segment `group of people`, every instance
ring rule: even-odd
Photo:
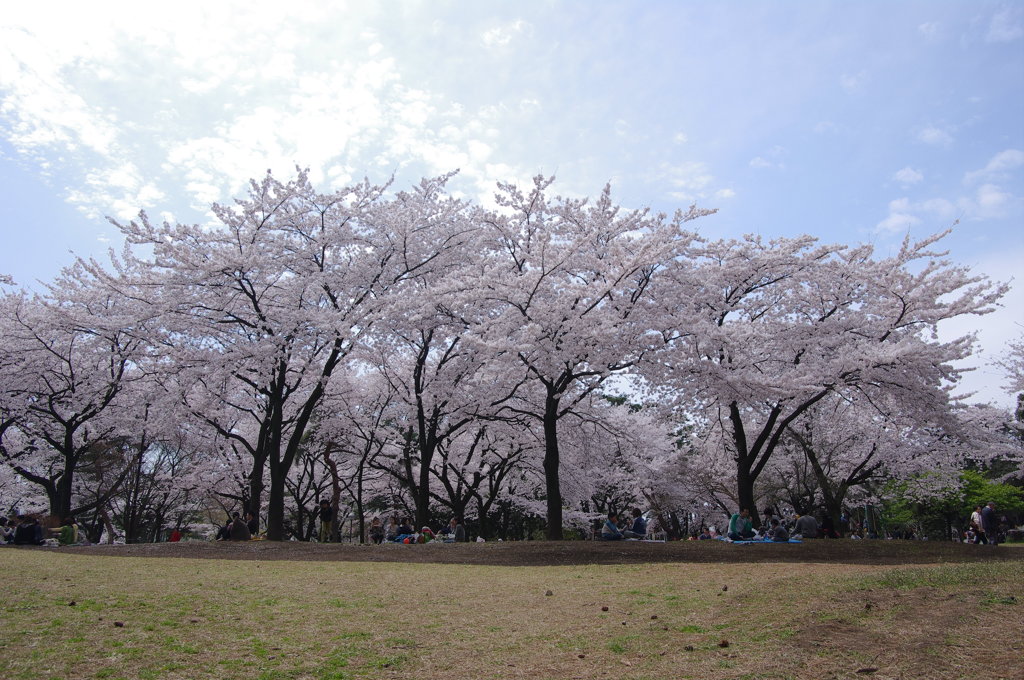
[[[45,545],[45,539],[44,530],[37,516],[23,515],[16,518],[8,519],[0,516],[0,543],[18,545]]]
[[[247,541],[259,535],[259,525],[258,518],[250,511],[245,512],[244,519],[240,513],[236,511],[231,516],[224,526],[220,527],[216,536],[216,540],[221,541]]]
[[[971,516],[965,539],[967,543],[997,545],[1001,542],[1000,521],[996,514],[996,505],[994,501],[990,501],[984,506],[976,506]]]
[[[372,520],[369,534],[372,542],[378,544],[383,543],[422,544],[437,541],[448,543],[467,542],[467,536],[464,523],[461,517],[453,517],[447,526],[435,532],[431,527],[424,525],[418,532],[414,529],[410,518],[399,518],[391,516],[385,528],[379,517]]]
[[[69,519],[60,526],[49,529],[44,527],[37,515],[22,515],[16,518],[9,518],[0,517],[0,545],[47,545],[47,539],[55,540],[58,546],[89,544],[84,532],[73,517]]]
[[[630,522],[624,519],[620,522],[618,515],[615,511],[609,513],[601,528],[600,540],[611,541],[629,539],[640,540],[645,538],[647,533],[647,521],[639,508],[634,508],[632,521]]]
[[[777,542],[788,542],[792,539],[812,539],[822,537],[835,537],[833,532],[826,527],[820,525],[813,515],[809,513],[797,516],[789,527],[768,508],[765,509],[763,525],[760,533],[754,530],[750,516],[749,509],[743,508],[731,516],[726,537],[732,541],[742,541],[757,540]],[[704,534],[698,538],[705,538]]]

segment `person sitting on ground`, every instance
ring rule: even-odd
[[[71,516],[66,524],[59,528],[58,539],[58,544],[62,546],[75,545],[80,544],[80,528],[75,519]]]
[[[383,526],[380,517],[374,517],[369,528],[369,536],[372,543],[379,544],[383,541],[385,534]]]
[[[735,541],[744,540],[749,540],[754,537],[754,533],[749,515],[749,509],[743,508],[737,513],[733,514],[730,519],[727,536],[731,540]]]
[[[225,541],[230,540],[231,529],[232,523],[232,519],[229,517],[224,525],[218,529],[215,540],[220,541]]]
[[[633,522],[630,528],[622,532],[626,538],[635,539],[645,539],[647,532],[647,522],[643,517],[641,510],[638,508],[634,508],[633,513]]]
[[[12,543],[14,538],[14,527],[11,525],[6,517],[0,517],[0,544],[5,544]]]
[[[259,533],[259,521],[257,516],[251,511],[247,511],[245,514],[245,519],[247,527],[252,537],[256,537]]]
[[[428,525],[421,528],[417,542],[422,544],[431,542],[436,538],[433,532]]]
[[[468,542],[468,538],[462,516],[456,516],[451,520],[454,524],[453,537],[456,543]]]
[[[698,536],[698,540],[708,540],[713,539],[707,527],[704,527]]]
[[[170,534],[168,540],[170,542],[180,542],[182,538],[182,534],[179,528],[175,527]]]
[[[799,535],[805,539],[813,539],[818,537],[818,524],[812,514],[808,513],[798,517],[794,526],[793,535]]]
[[[403,518],[396,530],[395,542],[401,543],[405,542],[405,539],[411,539],[415,532],[411,525],[411,521],[407,518]]]
[[[790,538],[788,530],[783,526],[781,524],[777,518],[771,518],[771,528],[769,534],[770,537],[773,542],[788,542]]]
[[[13,544],[20,545],[43,545],[44,541],[42,529],[37,517],[31,516],[23,516],[15,532]]]
[[[391,516],[389,519],[388,524],[385,530],[384,540],[388,542],[394,542],[398,534],[399,525],[395,516]]]
[[[452,517],[448,525],[439,531],[439,535],[445,537],[442,539],[444,543],[452,543],[456,542],[456,536],[458,525],[457,517]]]
[[[236,541],[248,541],[252,537],[248,527],[238,512],[234,512],[230,530],[230,535],[229,540]]]
[[[601,540],[609,541],[622,540],[624,537],[623,533],[619,530],[617,523],[617,513],[613,512],[610,512],[602,527],[601,536]]]

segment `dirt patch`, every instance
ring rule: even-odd
[[[58,548],[61,552],[111,556],[196,558],[205,559],[380,562],[431,563],[506,566],[545,566],[599,564],[688,563],[756,563],[760,562],[833,563],[880,565],[902,565],[1001,560],[1024,560],[1024,550],[950,543],[901,541],[815,540],[799,544],[734,545],[719,541],[675,542],[666,543],[573,541],[559,542],[504,542],[460,544],[396,545],[323,544],[295,542],[250,541],[241,543],[193,541],[189,542]]]
[[[1019,631],[1024,629],[1024,609],[1012,599],[1003,600],[981,587],[947,593],[941,589],[922,587],[909,590],[858,591],[830,597],[822,604],[821,613],[813,614],[797,632],[793,642],[802,660],[799,677],[828,678],[866,677],[877,678],[928,678],[934,680],[964,678],[966,669],[974,669],[967,675],[977,678],[1024,678],[1024,644],[1019,638]]]

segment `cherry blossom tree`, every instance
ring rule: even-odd
[[[130,471],[132,461],[144,454],[146,443],[129,441],[131,432],[138,430],[139,408],[146,400],[134,362],[140,355],[139,326],[131,300],[107,292],[89,272],[88,264],[80,261],[62,272],[44,295],[30,296],[22,291],[5,294],[0,301],[0,331],[4,340],[0,349],[0,458],[23,478],[46,493],[50,514],[60,520],[101,507],[114,495]],[[87,467],[93,472],[96,483],[88,500],[77,493],[76,483]]]
[[[131,244],[152,247],[152,258],[136,260],[132,265],[147,274],[133,285],[149,292],[147,299],[162,326],[152,341],[183,388],[182,397],[219,437],[236,445],[251,457],[249,509],[259,511],[265,467],[270,475],[266,533],[271,540],[283,539],[285,481],[309,426],[337,369],[394,301],[406,291],[405,282],[427,273],[440,252],[455,245],[450,216],[459,212],[461,205],[443,195],[444,178],[424,181],[412,191],[387,200],[384,187],[365,183],[328,194],[317,193],[302,171],[297,178],[284,184],[269,175],[250,185],[249,197],[231,206],[213,206],[222,226],[153,225],[143,214],[138,221],[120,226]]]
[[[688,253],[695,236],[683,228],[686,223],[710,212],[693,207],[670,218],[643,210],[627,211],[614,204],[608,186],[596,200],[550,197],[547,192],[554,180],[537,177],[527,194],[511,184],[499,184],[498,211],[482,211],[477,218],[486,230],[486,256],[480,278],[480,292],[486,312],[473,330],[492,358],[487,369],[495,376],[496,396],[491,405],[511,417],[531,419],[541,425],[544,434],[547,537],[555,541],[562,537],[563,500],[560,481],[561,469],[558,428],[560,421],[610,377],[636,364],[651,344],[644,338],[650,327],[646,314],[646,298],[654,293],[663,265]]]
[[[787,431],[823,399],[837,393],[856,393],[869,402],[883,394],[907,414],[932,414],[948,406],[950,386],[960,375],[951,362],[968,356],[973,340],[970,336],[942,343],[935,336],[936,325],[949,318],[988,313],[1006,289],[949,262],[931,248],[945,233],[917,242],[905,241],[897,254],[874,260],[872,247],[819,246],[812,237],[765,242],[758,237],[708,243],[698,258],[674,268],[678,304],[665,306],[664,351],[650,373],[652,382],[676,388],[681,408],[701,414],[702,427],[723,435],[707,438],[708,443],[725,446],[736,465],[737,505],[749,509],[757,523],[754,485]]]

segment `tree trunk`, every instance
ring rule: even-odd
[[[752,524],[755,529],[759,529],[761,524],[757,508],[754,492],[754,483],[755,479],[751,474],[749,463],[742,458],[737,460],[737,485],[739,510],[748,509],[750,513],[750,517]]]
[[[254,456],[253,463],[249,476],[248,493],[249,496],[245,505],[244,510],[252,512],[255,517],[259,517],[262,503],[262,494],[265,488],[264,481],[264,471],[266,460],[266,455],[261,456]]]
[[[551,540],[563,540],[562,522],[563,512],[559,473],[560,460],[557,436],[558,408],[559,400],[549,394],[546,400],[544,417],[545,453],[543,465],[545,474],[547,513],[547,520],[546,539]]]
[[[285,479],[289,470],[280,465],[271,465],[271,481],[268,500],[267,525],[267,540],[280,541],[286,540],[284,529],[285,488]]]

